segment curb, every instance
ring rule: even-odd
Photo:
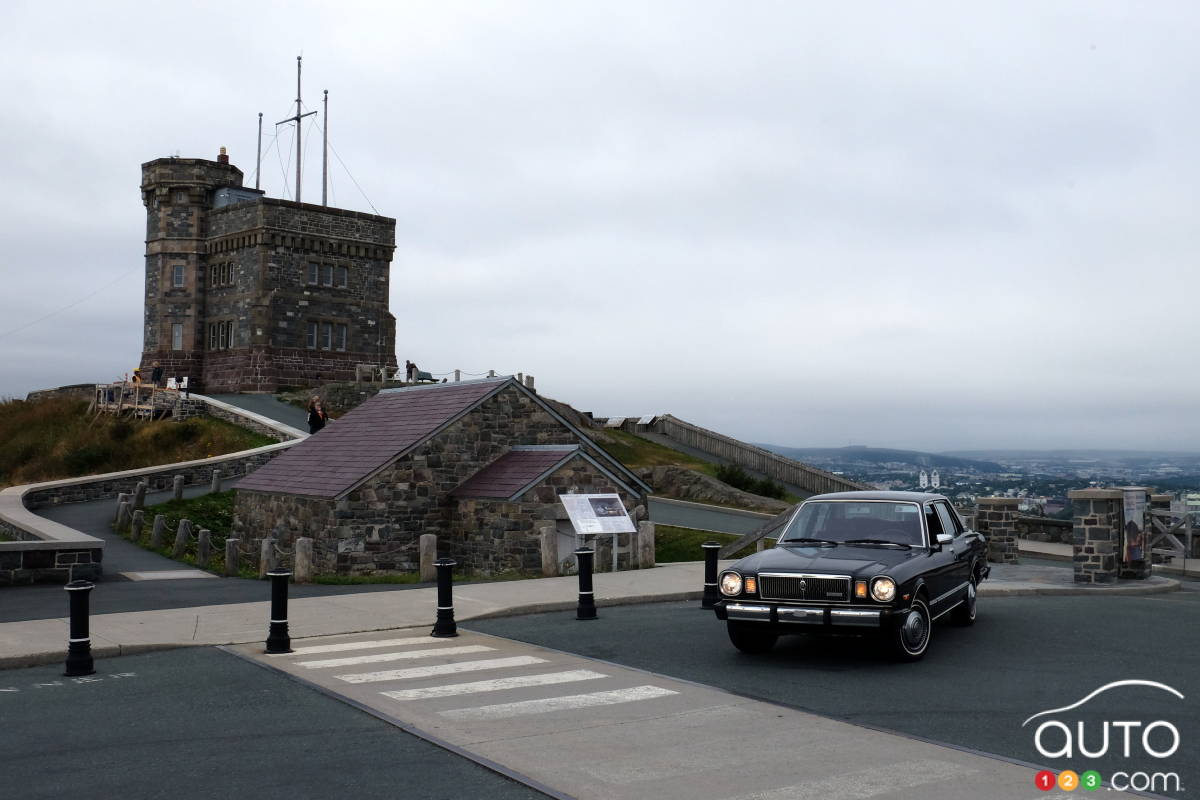
[[[1102,596],[1106,595],[1141,596],[1167,593],[1181,590],[1181,583],[1177,580],[1164,578],[1162,582],[1138,586],[1127,585],[1123,586],[1106,585],[1102,586],[1051,586],[1007,587],[994,585],[990,586],[986,582],[979,589],[980,596],[1002,597],[1011,596],[1054,596],[1083,595]]]
[[[203,644],[188,642],[125,645],[109,645],[93,646],[91,650],[92,658],[97,659],[134,655],[142,653],[196,646],[208,646]],[[15,669],[64,663],[66,656],[65,640],[61,651],[33,653],[15,656],[0,657],[0,670]]]

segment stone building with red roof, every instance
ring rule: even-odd
[[[558,496],[563,493],[617,493],[629,511],[644,503],[651,488],[599,447],[589,437],[528,388],[510,377],[385,390],[242,480],[237,488],[234,529],[247,556],[255,557],[264,538],[272,538],[286,550],[300,537],[312,537],[317,572],[351,574],[417,570],[419,536],[428,533],[437,534],[439,555],[456,558],[463,567],[482,573],[541,568],[538,528],[564,516]]]

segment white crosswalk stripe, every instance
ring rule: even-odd
[[[519,676],[414,689],[383,691],[382,694],[396,700],[407,701],[439,698],[520,688],[550,685],[598,679],[608,677],[602,673],[589,670],[573,670],[562,672]]]
[[[649,685],[644,685],[631,688],[585,694],[581,694],[441,711],[440,715],[448,719],[461,721],[501,719],[505,718],[634,702],[678,694],[672,690]]]
[[[400,639],[381,640],[343,643],[302,647],[294,649],[291,654],[266,654],[274,658],[287,655],[296,656],[325,653],[342,652],[366,649],[375,649],[385,647],[400,647],[431,643],[429,636],[419,636]]]
[[[547,659],[531,656],[515,656],[509,657],[462,662],[364,673],[336,675],[335,679],[354,684],[398,680],[419,679],[438,676],[496,669],[500,669],[546,663]]]
[[[453,647],[443,647],[435,649],[396,652],[366,655],[342,658],[310,661],[295,662],[296,666],[300,666],[312,669],[321,668],[337,667],[402,660],[494,651],[492,647],[480,645],[466,645]]]

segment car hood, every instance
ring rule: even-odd
[[[731,568],[749,573],[770,572],[804,572],[831,573],[856,577],[869,577],[891,569],[914,558],[926,556],[926,550],[919,548],[908,550],[886,547],[838,544],[833,546],[779,546],[754,554],[735,563]]]

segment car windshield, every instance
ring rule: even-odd
[[[800,540],[825,540],[833,542],[872,540],[877,543],[890,543],[912,546],[924,545],[920,523],[920,513],[918,503],[872,501],[819,501],[805,503],[779,540],[780,544]]]

